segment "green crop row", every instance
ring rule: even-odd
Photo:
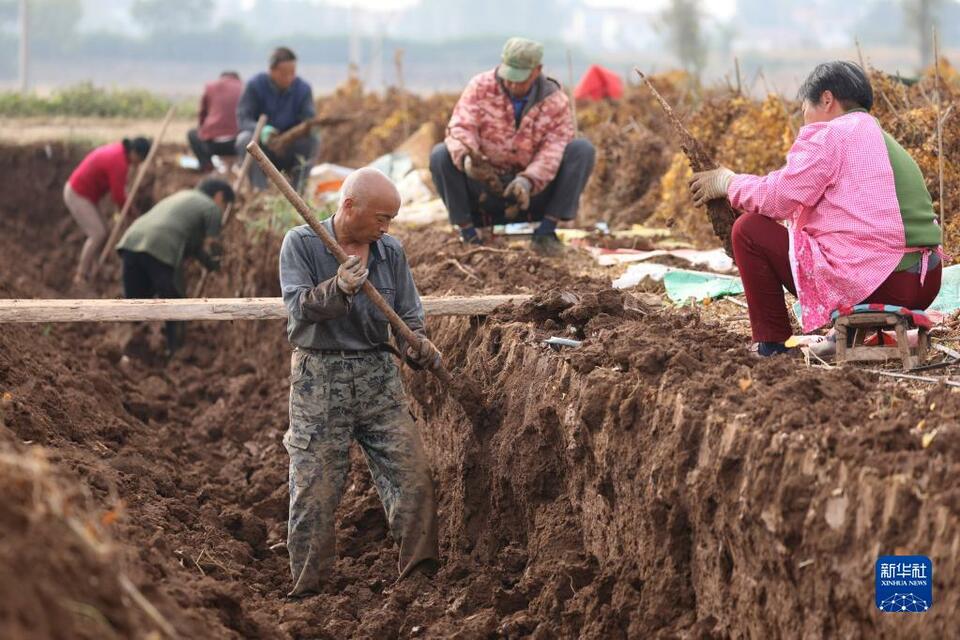
[[[0,116],[13,117],[61,116],[155,118],[163,116],[171,105],[171,100],[142,89],[107,89],[95,86],[91,83],[83,83],[58,90],[46,97],[30,93],[0,92]],[[190,101],[182,105],[178,104],[178,116],[187,116],[196,113],[196,101]]]

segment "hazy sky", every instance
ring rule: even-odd
[[[328,0],[322,4],[327,4],[343,6],[354,6],[365,9],[382,10],[401,10],[409,7],[418,4],[418,0]],[[249,9],[255,4],[255,0],[221,0],[221,5],[238,4],[245,9]],[[322,2],[315,2],[319,4]]]
[[[586,4],[591,6],[606,7],[618,7],[630,9],[641,8],[646,12],[659,10],[667,4],[667,0],[643,0],[641,3],[636,0],[585,0]],[[736,8],[736,0],[709,0],[703,4],[707,12],[717,17],[726,18],[732,16]]]
[[[328,4],[347,6],[353,5],[359,8],[378,10],[400,10],[418,4],[420,0],[327,0]],[[639,2],[635,0],[586,0],[586,4],[593,6],[618,7],[630,9],[639,9],[645,12],[654,11],[664,6],[668,0],[643,0]],[[735,11],[736,0],[710,0],[705,3],[706,10],[713,15],[724,18],[731,16]],[[237,4],[246,9],[251,7],[255,4],[255,0],[221,0],[221,5]]]

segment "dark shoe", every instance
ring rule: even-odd
[[[475,227],[469,226],[460,229],[461,242],[466,245],[482,245],[483,243],[482,239],[479,235]]]
[[[759,342],[757,352],[760,357],[769,357],[788,353],[789,349],[781,342]]]
[[[563,245],[555,233],[541,234],[536,234],[532,237],[531,244],[531,249],[536,253],[545,256],[555,257],[563,254]]]

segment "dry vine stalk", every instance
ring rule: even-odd
[[[681,149],[688,159],[693,172],[707,171],[720,166],[711,158],[702,145],[683,124],[672,108],[661,95],[642,71],[635,66],[634,70],[651,91],[665,112],[670,122],[680,139],[680,145]],[[738,214],[730,205],[726,198],[719,198],[707,202],[707,213],[715,234],[723,243],[724,249],[729,256],[733,257],[731,238],[732,226]]]

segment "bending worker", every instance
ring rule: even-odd
[[[861,303],[880,303],[920,310],[929,306],[938,294],[941,281],[941,233],[921,171],[909,154],[868,114],[873,104],[873,90],[862,69],[853,63],[839,61],[818,65],[800,88],[805,122],[788,154],[785,167],[762,177],[735,173],[723,167],[694,175],[690,186],[699,205],[716,198],[728,197],[732,206],[743,213],[735,222],[732,232],[733,251],[745,288],[753,337],[761,356],[783,353],[791,328],[784,301],[783,286],[800,298],[803,330],[809,332],[828,323],[834,309]]]
[[[445,141],[433,148],[430,164],[433,180],[448,211],[451,223],[459,227],[462,240],[467,243],[480,243],[477,228],[517,221],[541,221],[534,233],[532,247],[547,254],[559,253],[561,246],[555,232],[559,221],[571,221],[576,217],[580,196],[594,166],[595,152],[591,143],[583,138],[574,139],[574,127],[569,101],[558,82],[542,74],[543,45],[521,38],[511,38],[504,46],[501,65],[476,76],[468,84],[456,105],[449,123]]]
[[[142,136],[98,147],[88,154],[72,173],[64,187],[63,199],[70,213],[87,237],[81,252],[77,271],[74,280],[74,285],[82,285],[90,281],[95,260],[108,236],[107,222],[100,210],[100,202],[108,193],[118,209],[122,209],[127,199],[126,186],[129,169],[139,165],[149,153],[150,141]]]
[[[253,137],[257,121],[262,114],[267,114],[267,124],[262,130],[259,142],[265,153],[279,170],[289,173],[291,184],[299,191],[303,190],[317,150],[317,139],[307,131],[305,135],[293,141],[278,153],[269,148],[269,142],[275,136],[315,116],[315,107],[310,85],[296,75],[296,57],[293,51],[285,47],[279,47],[270,55],[269,72],[261,72],[250,79],[244,90],[237,108],[237,118],[240,131],[236,143],[237,155],[243,158],[246,147]],[[265,189],[267,182],[266,177],[255,162],[250,168],[250,181],[254,188],[260,190]]]
[[[122,260],[123,294],[127,299],[172,298],[187,297],[183,275],[183,261],[192,256],[210,271],[219,270],[219,248],[214,241],[220,235],[221,217],[228,203],[234,201],[234,192],[229,184],[220,179],[208,178],[201,181],[196,189],[182,190],[162,200],[146,213],[135,220],[120,240],[117,248]],[[168,354],[172,354],[183,342],[183,322],[168,321],[165,328]]]
[[[351,438],[358,441],[365,456],[394,538],[399,544],[399,567],[401,579],[415,570],[433,571],[438,562],[436,511],[432,480],[418,428],[407,409],[398,365],[391,355],[389,323],[360,289],[367,278],[417,334],[424,335],[424,312],[402,245],[386,232],[400,205],[400,195],[391,181],[376,169],[366,168],[352,173],[343,184],[337,214],[322,223],[351,257],[341,265],[306,224],[287,232],[280,253],[280,279],[283,298],[289,313],[287,333],[294,350],[292,354],[289,425],[283,441],[290,458],[289,480],[290,500],[287,545],[294,584],[289,596],[298,597],[317,592],[330,583],[335,560],[335,514],[350,467],[349,450]],[[425,337],[418,352],[400,345],[414,363],[427,368],[440,367],[441,356]]]

